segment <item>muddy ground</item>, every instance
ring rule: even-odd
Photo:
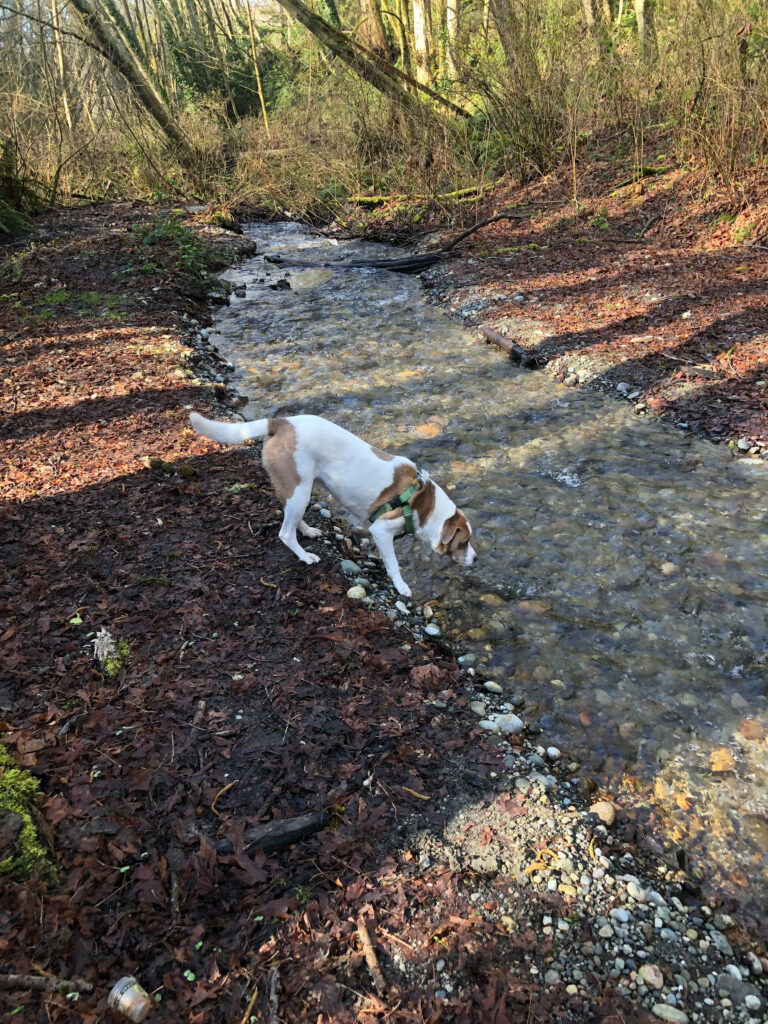
[[[1,741],[41,781],[40,827],[58,872],[59,885],[0,879],[0,955],[4,972],[82,980],[80,996],[1,983],[0,1008],[19,1022],[111,1020],[106,996],[117,978],[134,973],[153,997],[153,1019],[171,1021],[619,1021],[652,1019],[633,982],[593,966],[582,985],[543,982],[559,943],[540,926],[544,914],[570,919],[580,944],[594,938],[594,925],[571,892],[533,885],[531,865],[541,864],[541,806],[551,807],[554,845],[590,787],[565,753],[550,769],[571,795],[516,792],[505,760],[529,742],[517,736],[504,743],[478,729],[468,707],[476,684],[440,642],[417,641],[387,616],[349,601],[337,561],[364,555],[354,533],[333,541],[317,567],[301,566],[276,539],[280,510],[251,447],[226,450],[195,436],[187,426],[187,409],[222,416],[227,410],[226,372],[196,340],[211,284],[177,239],[159,231],[153,210],[125,205],[54,214],[40,224],[35,242],[9,252],[2,283],[2,414]],[[696,877],[649,853],[629,810],[599,843],[617,861],[625,854],[688,900],[701,903]],[[245,838],[252,827],[325,810],[324,829],[270,856]],[[478,831],[466,857],[436,855],[463,807]],[[111,675],[95,660],[93,642],[101,629],[126,642],[131,656]],[[723,429],[762,438],[756,383]],[[494,871],[483,865],[483,849],[504,833],[505,814],[514,824],[515,856]],[[525,250],[503,259],[526,260],[529,290],[547,270]],[[735,923],[728,934],[734,949],[763,948]],[[576,267],[567,246],[562,258],[575,288],[591,256]],[[585,846],[594,853],[597,819],[581,820]],[[510,240],[496,227],[473,247]],[[732,367],[717,384],[730,394],[738,376]],[[366,930],[382,976],[365,959]],[[464,263],[467,276],[497,265]],[[748,301],[762,294],[757,274]],[[488,807],[488,832],[478,825]]]

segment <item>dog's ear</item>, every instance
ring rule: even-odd
[[[437,553],[442,554],[446,552],[460,525],[457,513],[455,513],[450,518],[445,521],[442,529],[440,541],[436,549]]]

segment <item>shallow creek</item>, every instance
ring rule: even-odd
[[[638,802],[650,801],[661,810],[668,834],[692,853],[739,902],[765,914],[768,897],[768,750],[759,730],[768,724],[768,472],[738,464],[727,451],[634,415],[631,404],[556,385],[546,373],[518,370],[443,309],[430,305],[418,279],[381,271],[279,268],[257,257],[227,275],[248,290],[217,315],[211,339],[236,366],[238,387],[251,397],[247,417],[305,412],[321,413],[390,452],[408,455],[446,487],[471,520],[480,561],[469,571],[442,561],[409,539],[398,542],[398,558],[417,602],[439,598],[446,630],[504,686],[527,699],[523,718],[540,723],[546,737],[593,766]],[[314,260],[393,257],[400,254],[382,245],[331,242],[293,224],[250,225],[260,252]],[[274,287],[287,276],[291,289]]]

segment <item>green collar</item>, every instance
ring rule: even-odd
[[[405,532],[399,536],[414,534],[413,512],[410,503],[415,494],[419,491],[423,484],[421,473],[417,471],[417,482],[413,484],[395,499],[380,506],[369,518],[369,522],[373,523],[384,514],[391,511],[402,509],[404,518]]]

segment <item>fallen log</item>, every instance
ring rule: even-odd
[[[526,369],[536,369],[544,365],[544,361],[535,354],[530,352],[491,329],[481,325],[478,330],[486,340],[498,346],[508,353],[510,359]]]
[[[443,254],[440,249],[434,252],[387,260],[373,260],[361,259],[344,262],[332,261],[314,261],[286,259],[280,256],[265,256],[265,261],[284,267],[288,266],[302,268],[347,269],[366,269],[389,270],[394,272],[407,273],[419,272],[428,268],[441,259]]]
[[[530,214],[523,214],[512,211],[508,211],[485,219],[462,232],[455,238],[444,246],[428,252],[390,260],[378,260],[354,259],[346,262],[326,261],[312,261],[287,259],[279,255],[265,256],[265,261],[281,266],[289,266],[307,268],[355,269],[378,269],[404,273],[420,272],[427,269],[446,256],[453,248],[470,235],[483,227],[495,222],[507,219],[529,219]]]
[[[330,813],[324,809],[289,819],[280,819],[261,826],[257,826],[246,831],[244,837],[246,846],[253,846],[262,848],[265,854],[270,854],[310,836],[327,826],[330,820]],[[235,852],[229,839],[220,839],[214,845],[217,853],[228,854]]]

